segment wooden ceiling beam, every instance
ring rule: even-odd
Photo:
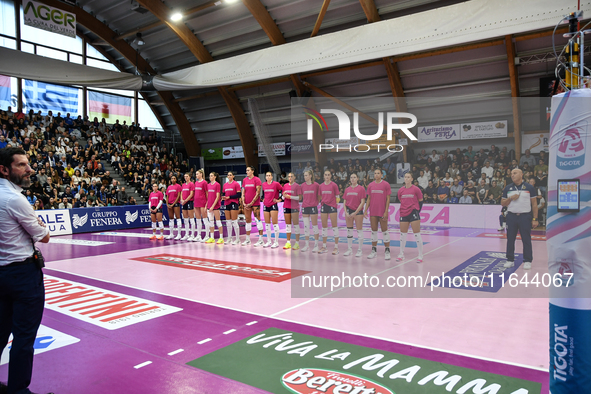
[[[168,20],[169,8],[159,0],[137,0],[140,4],[151,12],[166,24],[179,38],[189,49],[201,63],[205,63],[213,61],[214,59],[201,42],[183,22],[175,23]],[[248,120],[235,93],[228,91],[226,87],[221,86],[217,89],[223,97],[233,119],[242,144],[247,165],[258,166],[258,155],[254,153],[256,150],[254,137]]]
[[[381,21],[381,18],[379,14],[376,6],[374,0],[359,0],[365,14],[369,23],[373,23],[376,22]]]
[[[519,99],[520,93],[518,77],[518,71],[515,62],[516,53],[515,46],[512,35],[506,35],[505,40],[507,57],[510,79],[512,98],[513,121],[514,127],[513,134],[515,146],[515,155],[517,160],[519,161],[521,152],[521,129],[520,112]]]
[[[242,0],[243,4],[247,7],[253,16],[267,35],[271,41],[273,45],[278,45],[285,44],[286,41],[282,34],[277,25],[265,7],[260,0]]]
[[[114,38],[117,40],[121,40],[129,37],[134,36],[139,32],[147,31],[162,25],[165,23],[161,20],[148,24],[128,32],[119,34]],[[220,0],[215,0],[204,4],[187,10],[182,13],[185,20],[187,16],[191,15],[200,11],[211,7],[216,5]]]
[[[315,24],[313,30],[311,34],[311,38],[317,35],[321,26],[322,22],[327,11],[328,7],[330,3],[330,0],[324,0],[322,6]]]

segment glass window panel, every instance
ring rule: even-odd
[[[7,36],[16,37],[15,15],[14,12],[14,2],[6,0],[0,0],[0,34],[9,35]],[[4,47],[8,47],[10,46],[1,44]]]
[[[157,118],[154,114],[152,110],[145,100],[140,99],[138,102],[138,120],[141,127],[147,127],[151,130],[163,130],[161,125]]]
[[[37,55],[65,61],[67,61],[67,53],[65,52],[60,51],[48,48],[41,46],[37,46]]]

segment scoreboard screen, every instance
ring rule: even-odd
[[[558,212],[580,212],[580,183],[579,179],[570,179],[568,180],[558,180],[557,190],[558,190],[557,200],[557,204]]]

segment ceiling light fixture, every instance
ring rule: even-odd
[[[175,22],[177,22],[183,19],[183,17],[182,13],[178,12],[174,12],[171,16],[171,20]]]
[[[141,46],[145,45],[145,41],[143,40],[142,35],[139,31],[137,34],[136,32],[136,37],[132,42],[132,44],[138,44],[136,45]]]

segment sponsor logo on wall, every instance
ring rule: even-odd
[[[44,279],[46,296],[45,303],[46,308],[109,330],[113,330],[139,323],[177,312],[183,309],[164,304],[103,289],[85,284],[45,275]]]
[[[583,136],[587,136],[587,126],[586,122],[579,122],[577,125],[570,127],[566,132],[559,144],[557,152],[557,159],[556,166],[561,170],[574,170],[582,167],[585,163],[585,148]]]
[[[184,268],[230,275],[275,282],[281,282],[309,273],[309,271],[287,269],[287,268],[274,267],[223,261],[167,254],[158,255],[135,258],[133,260],[157,264]]]
[[[44,222],[49,230],[51,235],[67,235],[72,234],[72,225],[70,215],[70,211],[67,209],[57,210],[44,210],[36,211],[37,216]]]

